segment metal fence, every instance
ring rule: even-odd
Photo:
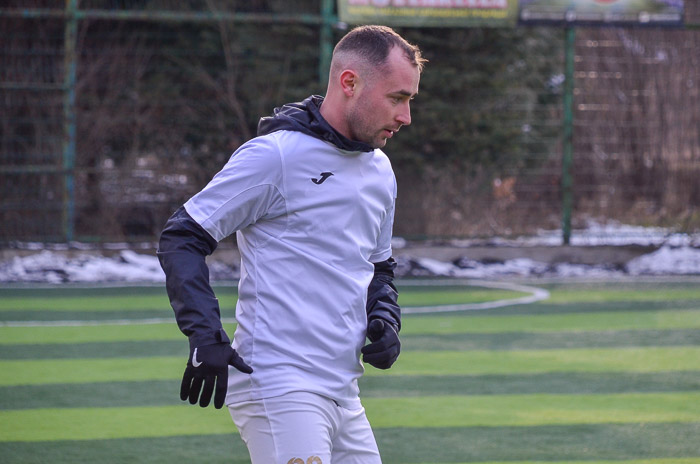
[[[170,213],[209,179],[235,148],[252,135],[257,117],[269,113],[273,107],[311,93],[324,93],[324,78],[333,44],[342,33],[332,1],[49,0],[7,2],[0,8],[0,242],[153,240]],[[392,157],[400,187],[395,233],[406,237],[487,237],[492,235],[519,235],[540,229],[562,228],[562,242],[570,239],[571,229],[591,221],[663,226],[686,232],[700,229],[700,5],[687,1],[686,28],[682,29],[581,28],[549,32],[557,41],[556,56],[541,56],[558,64],[539,93],[530,89],[503,89],[497,96],[478,89],[449,89],[450,74],[469,72],[456,64],[464,59],[459,44],[443,40],[425,46],[431,50],[431,63],[454,63],[452,70],[442,67],[440,76],[430,76],[429,64],[420,95],[428,100],[415,103],[414,126],[405,131],[413,134],[418,155]],[[517,133],[517,144],[504,144],[502,161],[481,164],[476,155],[468,162],[425,163],[459,134],[463,151],[479,153],[483,130],[506,139]],[[464,119],[487,115],[501,124],[485,127],[480,121],[464,121],[458,109],[445,124],[421,125],[418,122],[447,105],[479,107]],[[519,74],[519,60],[506,63],[499,72]],[[313,80],[297,69],[315,69]],[[499,61],[491,55],[478,63]]]

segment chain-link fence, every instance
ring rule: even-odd
[[[326,91],[323,79],[332,46],[346,29],[335,20],[333,1],[266,1],[34,0],[4,3],[0,13],[0,242],[153,240],[172,211],[205,184],[242,142],[254,136],[257,119],[281,104]],[[422,79],[420,94],[414,105],[413,124],[386,145],[400,184],[395,234],[407,237],[479,237],[522,234],[572,223],[576,228],[590,220],[661,226],[690,232],[700,228],[700,44],[700,4],[687,1],[685,29],[633,28],[577,28],[574,32],[550,27],[524,27],[513,30],[475,29],[400,29],[401,34],[420,45],[430,62]],[[572,129],[571,168],[567,167],[565,137],[567,123]],[[566,56],[573,58],[573,85],[567,86]],[[570,115],[565,110],[567,90],[572,98]]]
[[[700,30],[656,30],[604,29],[580,31],[576,49],[575,130],[575,174],[576,210],[580,217],[614,218],[625,222],[671,226],[683,231],[696,230],[700,227],[700,99]]]

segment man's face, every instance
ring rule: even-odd
[[[411,63],[400,48],[394,46],[387,59],[386,69],[375,74],[374,78],[361,80],[354,100],[347,110],[347,121],[351,139],[366,143],[375,148],[384,147],[387,141],[403,126],[411,124],[410,102],[418,92],[420,73],[418,67]]]

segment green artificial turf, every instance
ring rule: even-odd
[[[402,352],[414,351],[529,350],[586,348],[592,347],[603,348],[696,346],[700,344],[700,329],[671,329],[667,330],[635,330],[535,332],[479,333],[458,333],[427,335],[415,334],[402,334]],[[184,337],[178,334],[177,338],[160,340],[116,341],[71,343],[0,344],[0,360],[38,359],[105,358],[187,355],[188,345]]]
[[[588,349],[505,351],[408,351],[401,354],[400,360],[388,372],[368,368],[365,374],[370,376],[407,375],[450,375],[567,372],[643,372],[700,370],[700,347],[659,347],[608,349]],[[0,386],[64,383],[158,380],[177,378],[184,364],[182,356],[170,357],[159,356],[132,358],[37,360],[0,360]]]
[[[700,371],[664,371],[641,373],[628,372],[580,373],[563,372],[549,373],[468,375],[366,376],[359,380],[362,398],[404,397],[409,396],[478,395],[554,394],[559,395],[582,394],[665,393],[700,391]],[[178,375],[173,378],[162,380],[123,381],[83,383],[60,383],[6,386],[0,387],[0,409],[11,409],[95,407],[151,406],[180,404],[179,395],[180,379]]]
[[[403,322],[402,335],[433,334],[535,332],[637,330],[682,329],[700,329],[700,310],[687,309],[673,310],[627,312],[613,312],[519,315],[510,315],[505,311],[494,310],[495,314],[481,312],[470,317],[459,315],[407,316]],[[124,325],[95,323],[94,327],[88,328],[79,326],[59,327],[44,326],[32,327],[16,327],[0,326],[0,344],[45,343],[79,343],[105,341],[171,340],[184,339],[174,322],[153,324],[141,323],[136,319],[133,324]],[[236,324],[225,324],[225,328],[232,334]]]
[[[490,332],[494,333],[515,332],[579,331],[638,330],[665,329],[700,329],[700,309],[687,309],[685,310],[671,310],[628,312],[610,312],[551,314],[521,315],[511,315],[506,311],[496,310],[487,313],[481,312],[466,317],[462,315],[447,315],[421,316],[405,319],[402,328],[402,334],[442,334],[476,332]]]
[[[587,424],[650,423],[700,423],[700,392],[685,393],[655,393],[580,395],[491,395],[441,396],[365,399],[363,403],[374,428],[521,426]],[[98,408],[73,408],[6,410],[0,411],[0,441],[37,441],[151,437],[210,434],[233,432],[234,427],[227,411],[210,408],[189,407],[185,404],[173,406]]]
[[[700,464],[700,287],[696,282],[650,281],[642,282],[572,282],[541,285],[551,293],[551,299],[524,306],[512,306],[489,310],[403,316],[402,353],[394,368],[384,372],[368,366],[360,385],[364,404],[373,426],[385,463],[438,464]],[[155,463],[198,462],[238,464],[250,461],[226,410],[203,409],[179,401],[179,384],[188,351],[187,340],[177,329],[163,287],[64,288],[0,289],[0,460],[3,464],[124,462]],[[481,302],[521,297],[523,292],[469,286],[403,285],[399,282],[403,306],[424,306]],[[230,321],[236,298],[235,286],[216,287],[230,335],[236,326]],[[50,326],[58,322],[74,326]]]
[[[167,295],[164,290],[146,287],[127,288],[112,288],[102,296],[92,288],[88,295],[74,291],[68,292],[58,289],[42,289],[23,295],[17,290],[9,291],[0,289],[0,312],[9,312],[2,317],[9,320],[8,316],[28,311],[61,315],[85,312],[118,312],[171,311]],[[461,287],[428,288],[410,287],[402,288],[400,292],[400,305],[407,306],[445,305],[463,303],[477,303],[497,300],[519,298],[528,294],[509,290],[461,286]],[[216,294],[222,309],[231,309],[235,307],[237,296],[235,288],[215,288]]]

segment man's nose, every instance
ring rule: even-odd
[[[396,121],[402,125],[407,126],[411,124],[411,117],[410,106],[408,102],[406,104],[401,106],[401,110],[396,117]]]

